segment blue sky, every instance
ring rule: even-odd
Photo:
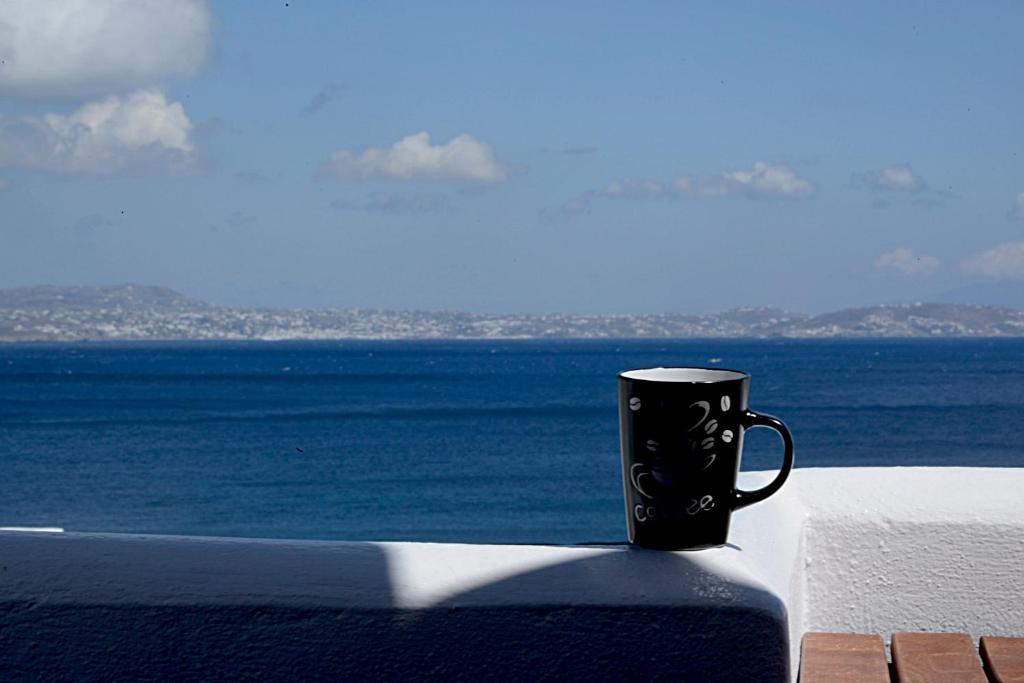
[[[11,0],[0,7],[0,285],[133,283],[165,285],[210,301],[233,305],[455,309],[488,312],[700,312],[764,304],[811,312],[856,305],[974,295],[981,301],[1020,291],[1024,273],[1024,39],[1024,6],[1019,3],[417,3],[221,3],[106,0],[60,3]]]

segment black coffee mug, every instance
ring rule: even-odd
[[[642,546],[665,549],[698,549],[726,544],[732,511],[765,499],[780,489],[793,467],[794,453],[791,433],[779,419],[747,410],[750,375],[735,370],[695,368],[656,368],[625,371],[619,375],[619,402],[621,447],[629,542]],[[771,483],[755,492],[736,489],[744,431],[755,426],[775,429],[783,439],[785,449],[782,469]]]

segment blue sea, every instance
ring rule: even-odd
[[[55,344],[0,344],[0,526],[59,526],[69,530],[325,539],[569,543],[625,540],[617,429],[616,376],[623,369],[656,366],[722,366],[752,373],[751,408],[781,417],[795,434],[797,467],[924,465],[1024,466],[1020,427],[1024,420],[1024,340],[726,341],[603,341]],[[764,429],[748,432],[743,469],[773,468],[779,459],[779,438]]]

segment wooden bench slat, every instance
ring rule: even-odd
[[[981,638],[980,650],[984,662],[992,679],[996,683],[1024,683],[1024,638],[1015,638],[986,636]]]
[[[942,633],[896,633],[892,635],[891,650],[898,683],[989,683],[971,639],[967,634]]]
[[[884,644],[880,636],[842,633],[806,633],[802,639],[799,683],[890,683]]]

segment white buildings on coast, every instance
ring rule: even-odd
[[[726,338],[937,337],[1024,337],[1024,310],[953,304],[915,304],[878,306],[810,316],[771,308],[746,308],[705,315],[656,314],[652,315],[487,314],[355,309],[243,309],[208,305],[163,288],[126,285],[114,287],[40,287],[0,291],[0,341],[175,340],[498,339],[563,338]]]

